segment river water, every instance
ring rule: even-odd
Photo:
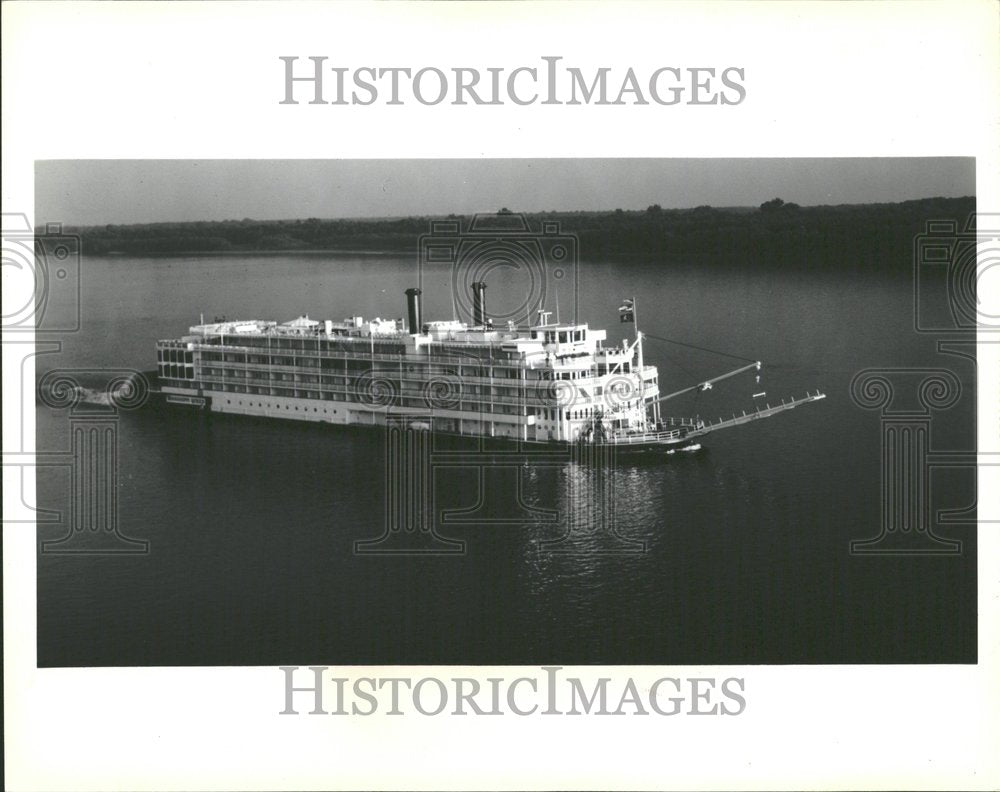
[[[851,554],[850,542],[879,536],[882,506],[880,414],[853,404],[848,387],[856,371],[872,367],[950,368],[965,389],[956,406],[933,416],[934,448],[969,449],[974,441],[974,371],[970,361],[936,352],[935,339],[913,333],[912,283],[905,264],[898,275],[584,262],[557,287],[563,321],[576,313],[616,343],[633,332],[617,318],[621,298],[636,296],[640,328],[650,334],[765,362],[760,384],[748,374],[664,404],[664,414],[713,418],[751,407],[758,391],[770,402],[820,388],[828,398],[765,421],[707,436],[701,452],[642,462],[619,459],[610,475],[614,510],[596,496],[593,471],[570,460],[505,467],[493,463],[435,470],[435,511],[459,516],[437,525],[441,536],[464,542],[463,554],[409,555],[355,553],[355,541],[380,537],[385,524],[385,456],[378,432],[148,408],[122,412],[117,420],[117,522],[120,534],[149,543],[147,554],[38,553],[38,658],[42,666],[352,664],[634,664],[974,662],[976,658],[976,550],[974,528],[933,523],[939,536],[962,541],[961,554]],[[37,356],[37,374],[58,369],[154,369],[156,339],[179,336],[203,314],[245,318],[404,316],[404,289],[416,283],[413,257],[392,254],[311,253],[157,258],[89,257],[82,262],[81,330],[61,338],[61,351]],[[650,339],[645,360],[659,367],[665,393],[741,365],[722,356]],[[59,466],[39,470],[37,505],[63,513],[62,521],[39,528],[39,540],[58,540],[67,533],[71,473]],[[974,502],[971,475],[945,471],[932,477],[932,509],[959,508]],[[67,449],[73,414],[38,402],[38,448]],[[425,319],[452,318],[449,269],[424,271]],[[488,304],[497,313],[518,302],[520,274],[500,271],[489,283]],[[70,314],[73,301],[57,297],[49,312]]]

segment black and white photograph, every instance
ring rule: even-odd
[[[553,2],[11,2],[2,4],[3,114],[3,372],[4,788],[32,792],[128,790],[525,789],[996,789],[1000,783],[1000,476],[1000,188],[1000,8],[988,0]]]
[[[955,333],[976,309],[970,224],[976,211],[973,161],[965,159],[789,160],[499,160],[303,162],[39,162],[35,217],[73,220],[43,241],[47,250],[77,244],[70,291],[52,287],[44,321],[66,328],[58,353],[37,355],[38,443],[115,467],[113,492],[69,466],[38,471],[38,509],[65,519],[39,528],[39,665],[283,665],[318,656],[340,665],[440,665],[866,663],[974,663],[976,659],[976,504],[973,468],[946,467],[975,449],[975,344],[938,349],[942,327]]]

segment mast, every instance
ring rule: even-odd
[[[642,344],[643,335],[638,328],[638,319],[636,298],[633,296],[631,300],[632,314],[636,340],[636,344],[638,348],[638,365],[639,369],[638,382],[638,395],[643,416],[644,429],[648,423],[648,415],[644,395],[643,374],[644,366],[643,343]]]

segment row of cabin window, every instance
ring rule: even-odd
[[[573,342],[579,342],[585,340],[585,331],[581,330],[575,330],[571,331],[545,331],[545,336],[544,343],[548,344],[557,343],[563,344]]]
[[[278,388],[265,388],[241,385],[227,384],[221,386],[215,385],[216,390],[220,388],[224,392],[258,395],[283,396],[295,398],[352,403],[369,404],[367,400],[360,395],[349,392],[340,394],[328,394],[302,389]],[[455,408],[470,411],[506,415],[522,415],[523,405],[489,404],[472,401],[463,401]],[[395,395],[391,404],[405,407],[424,408],[430,406],[426,397],[418,396]],[[171,384],[178,386],[182,385],[181,378],[169,375],[165,379]],[[191,383],[184,382],[184,387],[206,387],[206,383],[199,382]]]
[[[179,363],[185,363],[189,365],[193,363],[193,352],[177,348],[158,348],[157,352],[158,362]]]
[[[302,368],[319,368],[337,370],[367,370],[371,366],[364,358],[354,359],[325,359],[305,357],[292,357],[277,355],[245,355],[229,353],[203,352],[201,358],[203,362],[222,362],[246,365],[280,366]],[[422,367],[407,364],[406,371],[424,376],[431,376],[435,374],[504,379],[519,379],[522,369],[509,367],[495,367],[492,372],[486,367],[456,366],[450,369],[442,366]],[[385,373],[395,373],[391,367]]]
[[[568,411],[566,418],[570,420],[578,420],[588,418],[594,416],[594,408],[589,407],[578,410]],[[564,411],[556,409],[542,408],[542,417],[549,420],[562,420]]]

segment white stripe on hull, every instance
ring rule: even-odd
[[[342,402],[249,394],[204,391],[203,396],[210,401],[210,411],[227,414],[244,415],[342,425],[386,425],[386,410],[377,408],[367,408]],[[496,416],[492,421],[466,417],[469,413],[453,416],[427,416],[427,411],[409,408],[392,407],[392,416],[413,415],[415,420],[432,420],[435,431],[468,436],[503,437],[514,439],[536,439],[532,436],[525,438],[525,427],[516,421],[516,416]],[[188,396],[191,392],[165,386],[162,390],[169,400],[172,394]],[[548,436],[539,436],[538,440],[547,440]]]

